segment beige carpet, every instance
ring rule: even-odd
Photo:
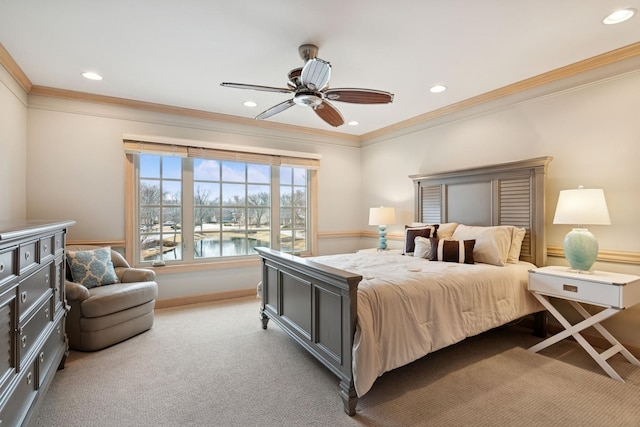
[[[640,369],[631,365],[618,354],[611,362],[627,382],[621,383],[611,380],[575,342],[567,341],[557,344],[539,355],[524,350],[539,340],[527,329],[514,325],[497,329],[434,353],[416,362],[383,375],[368,394],[360,399],[355,417],[349,417],[343,411],[336,378],[272,323],[265,332],[258,318],[258,300],[252,298],[158,310],[154,329],[120,344],[96,353],[71,352],[64,370],[58,372],[34,422],[38,426],[426,426],[640,426]]]

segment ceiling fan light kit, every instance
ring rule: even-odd
[[[330,89],[328,85],[331,75],[331,64],[327,61],[317,58],[318,47],[309,43],[299,46],[299,53],[304,62],[303,68],[296,68],[290,71],[286,88],[237,83],[222,82],[222,86],[227,87],[272,92],[293,94],[293,98],[276,105],[259,114],[255,119],[265,119],[283,111],[295,105],[299,105],[311,107],[321,119],[330,125],[336,127],[340,126],[345,123],[342,115],[328,100],[360,104],[384,104],[393,102],[393,94],[383,91],[371,89],[348,88]]]

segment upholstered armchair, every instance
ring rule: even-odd
[[[132,268],[119,253],[111,249],[85,245],[67,246],[67,279],[65,283],[66,298],[70,308],[66,322],[66,329],[70,348],[78,350],[89,351],[99,350],[130,338],[150,329],[154,321],[154,310],[157,288],[154,271],[146,269]],[[83,264],[77,260],[87,261]]]

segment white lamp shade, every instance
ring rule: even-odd
[[[564,190],[560,191],[553,222],[555,224],[592,225],[610,225],[611,223],[603,189],[590,189],[578,188],[580,189]]]
[[[391,207],[380,207],[376,208],[370,208],[369,219],[369,225],[390,225],[396,223],[395,209]]]

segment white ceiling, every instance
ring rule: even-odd
[[[302,66],[297,47],[305,42],[319,45],[319,57],[332,63],[331,87],[373,88],[394,93],[394,103],[383,105],[358,105],[334,102],[347,121],[357,120],[361,125],[331,128],[305,106],[295,106],[266,120],[324,130],[362,135],[518,81],[640,41],[640,16],[615,26],[601,24],[604,16],[621,7],[640,8],[640,0],[379,0],[236,0],[120,0],[98,1],[74,0],[1,0],[0,5],[0,42],[34,85],[105,95],[250,118],[291,96],[287,94],[259,92],[220,87],[221,81],[285,87],[289,70]],[[104,75],[102,82],[88,81],[79,74],[87,69]],[[448,91],[433,95],[427,90],[434,84],[447,85]],[[258,102],[258,107],[248,108],[241,105],[246,99]]]

